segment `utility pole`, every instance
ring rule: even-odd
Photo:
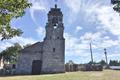
[[[104,51],[106,62],[107,66],[108,65],[108,61],[107,54],[106,48],[105,47]]]
[[[93,63],[93,58],[92,47],[92,43],[90,41],[90,47],[91,59],[92,65]]]

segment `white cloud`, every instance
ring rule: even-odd
[[[86,32],[82,37],[81,35],[81,40],[90,40],[88,41],[94,40],[98,40],[102,35],[102,33],[100,32],[93,33],[89,32]]]
[[[119,58],[120,54],[108,54],[108,57],[109,59],[114,58]]]
[[[82,11],[83,11],[85,15],[85,19],[90,22],[95,21],[96,21],[96,15],[95,11],[98,10],[101,5],[101,2],[97,0],[93,1],[94,0],[88,0],[88,2],[85,2],[84,0],[82,7]]]
[[[65,33],[65,37],[66,41],[65,39],[66,43],[65,41],[66,49],[66,55],[70,56],[75,55],[73,56],[77,55],[81,56],[79,55],[84,56],[88,55],[87,52],[88,47],[89,49],[89,44],[83,43],[81,43],[79,38],[75,37],[74,37],[71,35],[67,33]],[[87,54],[84,54],[82,53],[86,53]]]
[[[94,21],[95,16],[94,11],[97,9],[95,8],[99,8],[101,6],[102,2],[103,1],[96,0],[92,1],[94,0],[71,0],[73,1],[69,0],[64,0],[65,3],[69,9],[68,13],[70,18],[71,19],[68,19],[69,24],[73,23],[76,19],[78,22],[79,19],[77,18],[82,18],[80,16],[81,14],[79,13],[83,13],[85,16],[84,15],[85,20],[89,21],[88,20],[91,22],[93,19]],[[105,3],[104,0],[103,2]]]
[[[64,0],[64,2],[67,6],[69,8],[69,12],[68,10],[67,13],[69,17],[69,19],[67,19],[68,23],[69,24],[73,23],[76,19],[77,16],[80,11],[81,4],[81,0],[71,0],[73,1],[69,0]]]
[[[100,32],[95,32],[97,33],[86,33],[82,36],[80,38],[82,43],[86,43],[89,44],[92,40],[93,47],[94,49],[98,49],[103,48],[101,49],[105,48],[109,48],[115,46],[119,46],[120,42],[119,40],[113,40],[108,36],[104,36],[104,34]]]
[[[75,32],[76,33],[82,30],[83,28],[81,26],[77,26]]]
[[[86,38],[90,39],[92,37],[93,40],[95,40],[94,43],[96,45],[100,48],[100,47],[103,48],[108,47],[119,46],[120,42],[119,40],[120,34],[120,24],[119,20],[120,22],[120,17],[118,13],[114,11],[111,5],[101,5],[100,0],[99,2],[94,5],[95,4],[89,4],[89,7],[86,3],[86,9],[84,6],[85,10],[84,8],[86,15],[85,17],[89,17],[85,19],[88,19],[86,20],[93,22],[91,23],[95,23],[99,24],[99,26],[95,28],[100,32],[94,33],[96,34],[91,33],[87,33],[83,36],[80,38]],[[108,34],[106,35],[110,34],[107,32],[109,32],[118,37],[118,40],[112,40],[114,39],[110,36],[104,36],[104,34]],[[104,32],[101,32],[102,31]]]
[[[39,27],[36,29],[36,33],[37,31],[39,38],[40,36],[40,38],[42,41],[45,36],[45,28],[41,27]]]
[[[16,43],[16,42],[22,45],[31,44],[35,43],[37,41],[35,39],[31,38],[18,37],[15,37],[11,39],[10,42],[12,43]],[[9,41],[8,40],[8,42],[9,42]]]
[[[103,37],[103,41],[96,43],[97,47],[100,48],[110,48],[114,46],[118,46],[119,45],[119,41],[117,40],[111,40],[113,39],[105,40]]]
[[[4,43],[0,42],[0,53],[3,49],[4,50],[8,47],[12,46],[12,44],[8,42],[2,42]]]
[[[99,2],[94,5],[92,4],[89,4],[89,6],[86,6],[85,10],[84,8],[86,15],[86,19],[89,19],[87,20],[93,23],[94,22],[99,24],[101,26],[98,26],[100,30],[100,28],[103,30],[109,31],[110,32],[114,35],[120,36],[120,24],[119,20],[120,22],[120,17],[118,13],[114,11],[111,5],[101,5],[101,3]]]
[[[48,6],[47,1],[39,0],[28,0],[32,3],[32,7],[30,9],[30,13],[31,17],[36,24],[37,24],[35,17],[35,13],[36,11],[40,11],[47,12],[48,10]]]
[[[38,41],[31,38],[18,37],[14,37],[14,38],[7,40],[1,41],[0,44],[0,51],[1,51],[7,48],[8,47],[12,46],[14,43],[18,43],[22,46],[29,44],[32,44]]]
[[[73,13],[79,13],[80,8],[81,4],[81,0],[72,0],[74,1],[69,0],[65,0],[66,5],[68,6]]]
[[[101,6],[103,7],[99,8],[101,10],[97,10],[97,16],[98,14],[97,18],[101,25],[103,25],[103,27],[102,28],[110,32],[114,35],[120,36],[120,24],[119,20],[120,22],[120,18],[119,14],[112,9],[112,6]]]

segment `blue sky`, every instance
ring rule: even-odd
[[[103,59],[104,61],[104,48],[107,48],[108,56],[108,60],[112,59],[113,60],[120,60],[120,18],[119,14],[114,11],[113,11],[111,3],[110,5],[110,0],[58,0],[58,7],[61,8],[62,13],[63,11],[64,19],[64,28],[65,26],[64,36],[66,40],[65,47],[66,47],[65,52],[65,59],[67,63],[69,60],[73,60],[76,63],[86,63],[90,61],[90,55],[89,44],[92,40],[93,56],[94,54],[94,61],[99,61]],[[33,5],[30,9],[26,9],[26,13],[23,17],[18,19],[14,19],[11,21],[11,25],[17,28],[20,28],[24,32],[22,36],[20,37],[14,37],[13,39],[2,41],[0,43],[0,51],[1,51],[12,45],[17,42],[21,44],[21,45],[32,44],[38,41],[42,41],[45,35],[45,27],[47,20],[47,14],[50,9],[50,8],[54,7],[55,2],[53,1],[55,0],[29,0]]]

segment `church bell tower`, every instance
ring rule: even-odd
[[[46,35],[45,40],[48,39],[56,40],[57,39],[64,39],[63,36],[64,27],[63,24],[63,15],[59,8],[58,9],[56,4],[55,3],[55,8],[52,8],[50,12],[49,10],[48,17],[48,22],[46,26]]]
[[[64,30],[63,19],[63,15],[60,8],[59,9],[55,3],[55,7],[53,9],[52,7],[48,14],[48,20],[45,28],[46,30],[46,35],[44,39],[43,54],[43,61],[42,68],[42,72],[47,73],[54,73],[65,72],[64,62],[65,48],[65,40],[63,36]]]

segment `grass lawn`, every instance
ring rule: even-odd
[[[73,72],[58,74],[54,74],[40,75],[31,75],[25,76],[27,75],[23,76],[14,76],[4,77],[0,77],[0,80],[120,80],[120,71],[112,70],[105,70],[102,72],[80,72],[82,71],[77,72]]]

